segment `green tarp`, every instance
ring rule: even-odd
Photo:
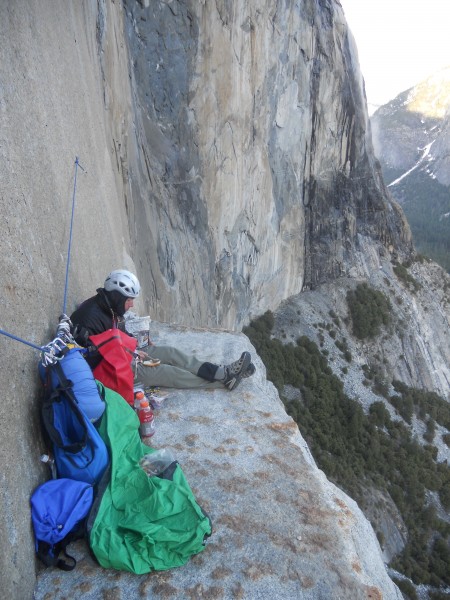
[[[98,501],[98,510],[89,525],[89,539],[91,548],[102,567],[128,571],[138,574],[147,573],[154,570],[165,570],[185,564],[191,556],[204,550],[204,538],[211,534],[210,520],[199,507],[179,464],[175,469],[172,480],[148,476],[138,464],[141,457],[154,451],[141,442],[138,429],[140,424],[137,415],[119,394],[98,384],[107,405],[98,430],[110,451],[111,461],[110,481]]]

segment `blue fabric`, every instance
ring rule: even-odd
[[[75,527],[80,521],[86,517],[92,505],[93,499],[93,489],[91,485],[83,482],[62,478],[48,481],[36,488],[31,497],[31,514],[37,551],[39,541],[45,542],[52,546],[65,538]]]
[[[99,392],[96,381],[90,368],[77,348],[71,348],[57,364],[44,367],[39,363],[39,372],[46,388],[46,398],[43,403],[42,410],[43,424],[52,443],[58,477],[83,481],[94,485],[99,482],[109,463],[108,451],[92,421],[98,420],[105,410],[105,404]]]
[[[78,403],[90,421],[94,422],[101,417],[105,409],[105,404],[100,395],[91,369],[77,348],[72,348],[64,357],[60,363],[66,378],[72,382],[73,386],[73,392]],[[56,374],[52,369],[52,386],[55,387],[59,382]]]
[[[68,399],[62,395],[59,402],[52,402],[53,416],[53,425],[60,435],[62,446],[68,446],[83,442],[83,438],[86,437],[86,441],[82,448],[75,452],[71,452],[53,442],[53,450],[58,476],[94,484],[98,483],[103,475],[109,463],[109,456],[107,448],[94,425],[83,414],[85,427],[77,419]]]

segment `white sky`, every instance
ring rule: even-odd
[[[379,105],[387,102],[403,91],[422,81],[438,70],[450,64],[450,0],[340,0],[348,24],[356,41],[361,69],[365,82],[368,105]],[[373,112],[373,106],[369,106],[369,113]]]

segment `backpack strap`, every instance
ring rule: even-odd
[[[60,383],[54,390],[44,401],[42,408],[42,415],[45,427],[52,442],[58,447],[70,453],[76,453],[82,450],[86,446],[88,439],[88,432],[85,418],[80,409],[73,393],[73,385],[71,381],[67,379],[60,364],[50,365],[49,369],[54,369],[60,382]],[[64,444],[61,437],[60,433],[54,425],[52,404],[61,400],[61,395],[64,395],[68,402],[71,409],[84,432],[80,441],[72,444]]]
[[[112,335],[111,337],[101,342],[94,347],[97,349],[97,350],[106,344],[116,339],[121,339],[119,335]]]
[[[77,561],[75,558],[67,553],[67,546],[73,541],[85,537],[86,521],[87,518],[83,518],[72,531],[61,540],[52,546],[47,542],[40,540],[37,541],[37,548],[36,552],[38,557],[47,566],[55,567],[65,571],[71,571],[76,567]],[[61,553],[65,558],[60,557]]]
[[[39,559],[48,567],[55,567],[65,571],[72,571],[75,567],[77,563],[76,559],[66,552],[66,547],[70,541],[63,540],[52,547],[52,546],[46,542],[38,540],[36,553]],[[62,553],[68,560],[58,557]]]

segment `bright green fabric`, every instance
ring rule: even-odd
[[[191,556],[204,550],[204,538],[211,533],[210,521],[200,509],[180,467],[176,468],[172,481],[148,476],[140,467],[138,463],[142,456],[154,451],[141,442],[139,434],[139,420],[134,411],[119,394],[101,386],[105,397],[106,409],[98,429],[110,452],[111,460],[111,479],[103,495],[90,535],[90,546],[102,567],[130,571],[139,575],[155,570],[165,570],[185,564]]]

